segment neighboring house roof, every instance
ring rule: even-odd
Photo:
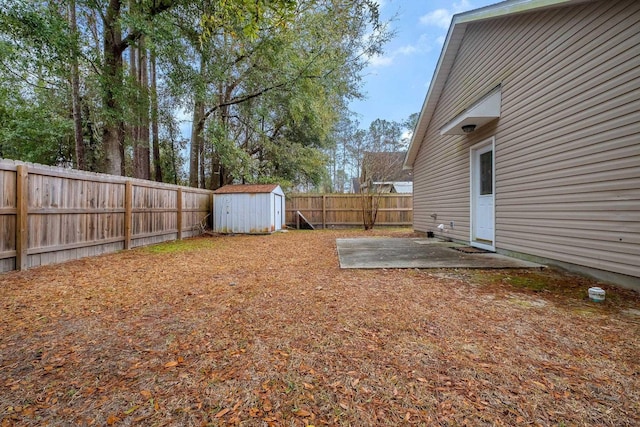
[[[392,193],[409,194],[413,192],[413,182],[390,181],[388,182],[374,182],[362,184],[362,189],[368,189],[369,187],[374,188],[376,192],[387,193]]]
[[[396,193],[405,194],[409,194],[413,192],[413,182],[394,182],[393,185]]]
[[[441,94],[444,88],[463,40],[466,29],[469,24],[524,13],[543,10],[570,4],[586,3],[594,0],[508,0],[496,4],[454,15],[439,59],[417,123],[404,162],[404,169],[411,169],[415,161],[426,132],[430,124]]]
[[[375,182],[380,181],[404,181],[413,181],[413,175],[412,171],[403,169],[403,163],[406,153],[404,152],[365,152],[363,158],[361,178],[361,182],[370,180]]]
[[[270,193],[275,190],[279,186],[276,184],[250,184],[248,185],[227,185],[220,188],[214,191],[214,194],[223,194],[246,193]]]

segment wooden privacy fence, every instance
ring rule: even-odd
[[[363,196],[359,194],[294,194],[286,196],[286,221],[289,226],[296,226],[296,212],[299,211],[315,227],[323,228],[338,227],[358,227],[363,225],[362,208]],[[372,197],[379,197],[379,205],[376,225],[383,226],[411,226],[413,222],[413,214],[412,210],[413,196],[409,194],[380,194]]]
[[[212,211],[212,191],[101,174],[50,167],[0,159],[0,272],[49,264],[192,236],[201,233],[201,224]]]

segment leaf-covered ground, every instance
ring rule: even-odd
[[[267,236],[204,237],[46,267],[0,275],[0,425],[195,425],[298,426],[471,425],[628,426],[640,424],[640,299],[637,293],[608,286],[605,303],[588,302],[586,290],[596,282],[554,271],[402,270],[339,270],[334,238],[372,235],[357,231],[295,231]],[[407,236],[407,231],[375,231],[377,235]]]

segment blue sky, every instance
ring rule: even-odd
[[[369,65],[364,72],[363,89],[367,99],[355,101],[350,104],[350,109],[357,114],[361,128],[367,128],[372,121],[379,118],[388,120],[399,121],[406,119],[409,115],[420,111],[438,60],[453,14],[467,11],[498,2],[498,0],[459,0],[455,1],[437,0],[379,0],[382,21],[392,19],[390,26],[397,34],[386,46],[382,55],[370,58]]]

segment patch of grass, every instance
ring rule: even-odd
[[[548,268],[542,271],[530,270],[498,270],[494,271],[480,270],[470,273],[469,281],[479,285],[489,287],[493,285],[506,285],[514,290],[518,290],[522,292],[543,293],[549,296],[572,300],[584,300],[587,295],[587,289],[592,286],[597,286],[596,282],[585,277],[572,275],[562,271]]]
[[[526,289],[530,290],[534,292],[541,292],[549,290],[549,283],[545,278],[537,276],[512,276],[505,279],[506,282],[517,288]]]
[[[161,243],[156,245],[148,246],[140,249],[141,251],[153,254],[170,254],[191,251],[208,248],[213,248],[216,244],[215,239],[203,238],[192,238],[194,239],[179,240]]]
[[[511,297],[510,302],[514,303],[514,304],[524,308],[530,308],[538,306],[530,301],[528,301],[521,299],[516,298],[512,298]]]
[[[578,315],[585,316],[598,316],[603,314],[597,310],[593,308],[583,307],[572,308],[572,312]]]

